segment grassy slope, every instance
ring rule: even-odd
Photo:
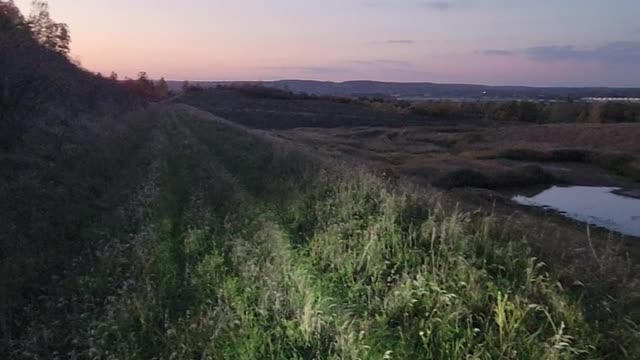
[[[272,93],[270,89],[263,93],[259,93],[260,89],[211,88],[200,91],[191,91],[180,97],[178,101],[213,113],[248,127],[262,129],[288,129],[302,127],[310,127],[331,128],[345,126],[390,126],[397,127],[423,123],[425,119],[397,111],[393,104],[372,104],[355,100],[340,98],[313,98],[303,95],[297,95],[278,92]]]
[[[520,241],[503,242],[490,217],[475,225],[467,215],[438,208],[417,192],[391,186],[365,172],[326,162],[266,134],[252,132],[186,106],[170,105],[151,111],[158,122],[139,158],[153,160],[144,166],[147,175],[127,201],[109,218],[137,218],[136,231],[94,225],[96,251],[77,260],[80,265],[53,284],[57,290],[43,297],[25,326],[24,336],[10,344],[13,355],[53,354],[126,359],[173,358],[251,359],[372,358],[482,359],[499,358],[537,359],[597,358],[621,345],[633,344],[634,334],[620,324],[617,338],[610,340],[597,324],[584,321],[579,304],[544,272],[544,265],[528,255],[527,245]]]

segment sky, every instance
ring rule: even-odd
[[[253,80],[306,79],[340,81],[366,79],[370,80],[412,82],[475,83],[494,85],[571,86],[605,86],[640,87],[640,20],[640,0],[308,0],[49,0],[52,18],[69,25],[72,37],[71,54],[86,68],[106,74],[114,71],[122,77],[145,71],[152,77],[179,80]],[[15,0],[24,13],[29,13],[30,0]]]

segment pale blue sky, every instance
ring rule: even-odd
[[[156,77],[163,76],[173,79],[250,80],[293,78],[329,80],[369,79],[391,81],[420,81],[539,85],[574,85],[640,86],[640,72],[636,68],[640,61],[640,0],[451,0],[447,1],[409,0],[227,0],[136,0],[49,0],[53,18],[69,24],[73,36],[72,52],[87,68],[107,73],[112,70],[130,77],[142,69]],[[29,7],[29,0],[15,0],[25,12]]]

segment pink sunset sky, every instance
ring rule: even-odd
[[[399,0],[393,1],[377,0],[259,0],[208,1],[128,0],[49,0],[52,18],[69,25],[72,37],[72,57],[78,59],[85,68],[107,74],[114,71],[124,78],[145,70],[151,76],[179,80],[244,80],[309,79],[338,81],[360,79],[412,82],[480,83],[494,85],[608,86],[640,86],[640,72],[636,70],[640,57],[640,26],[636,18],[640,11],[640,0],[603,1],[599,0],[459,0],[441,1]],[[24,13],[29,13],[30,0],[15,0]]]

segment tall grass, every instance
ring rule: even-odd
[[[593,335],[582,317],[577,303],[570,301],[542,270],[544,266],[528,256],[523,243],[506,245],[493,242],[491,218],[479,232],[470,231],[466,216],[455,212],[448,215],[438,209],[423,209],[427,217],[411,219],[417,205],[409,195],[390,192],[376,179],[362,172],[349,178],[329,173],[315,180],[314,194],[305,194],[289,208],[273,209],[251,198],[240,216],[218,227],[210,222],[187,224],[183,233],[175,233],[169,224],[183,221],[190,216],[165,219],[155,225],[149,242],[152,248],[140,262],[151,264],[143,273],[142,287],[122,298],[115,316],[105,321],[102,338],[111,339],[100,352],[114,351],[117,358],[175,357],[180,358],[270,358],[285,359],[324,358],[347,359],[382,358],[488,358],[549,359],[596,355],[597,336]],[[304,233],[294,233],[306,221]],[[204,211],[196,207],[186,211]]]
[[[421,194],[388,184],[365,171],[323,162],[285,143],[238,128],[180,106],[168,111],[162,125],[172,151],[159,158],[157,185],[150,217],[135,236],[135,249],[123,247],[116,257],[112,251],[98,256],[95,266],[106,271],[92,273],[80,282],[78,292],[88,296],[97,292],[95,284],[121,263],[113,260],[125,258],[127,266],[118,276],[122,279],[106,291],[106,301],[99,308],[79,313],[70,343],[58,347],[69,356],[121,359],[410,359],[565,359],[602,357],[601,334],[584,318],[580,302],[565,292],[545,270],[545,265],[530,255],[526,242],[515,239],[505,243],[493,218],[487,216],[478,226],[469,215],[425,202]]]

